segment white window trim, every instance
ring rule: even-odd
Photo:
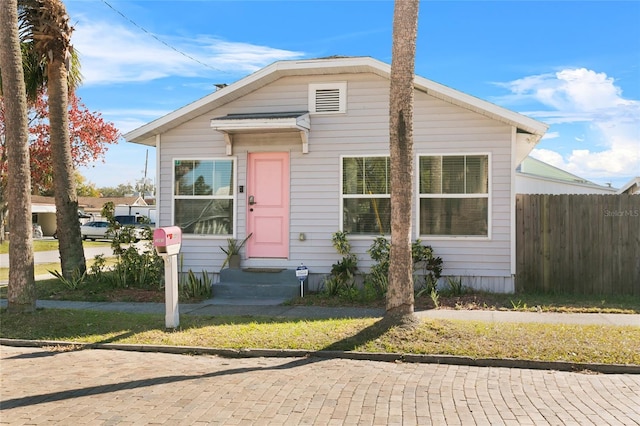
[[[390,159],[390,155],[385,153],[380,153],[378,154],[359,154],[341,155],[339,158],[340,181],[339,190],[339,199],[338,210],[339,230],[344,232],[343,213],[344,198],[353,199],[359,198],[368,199],[373,197],[361,194],[353,194],[348,197],[344,197],[343,190],[344,181],[343,168],[343,160],[346,158],[365,158],[384,157]],[[376,235],[350,234],[348,239],[359,240],[373,240],[381,235]],[[391,198],[391,194],[378,194],[377,198]],[[385,236],[390,238],[390,234],[384,234]]]
[[[416,239],[435,241],[449,241],[453,240],[478,241],[487,241],[492,239],[492,206],[493,190],[492,179],[493,169],[492,152],[468,152],[441,152],[417,153],[414,161],[415,169],[414,178],[414,192],[416,199],[414,203],[414,214],[416,223],[415,234]],[[488,194],[420,194],[419,181],[420,183],[420,174],[419,161],[420,157],[443,156],[480,156],[485,154],[488,158]],[[420,200],[424,198],[484,198],[488,198],[487,215],[487,235],[478,236],[456,235],[440,235],[420,234]]]
[[[311,83],[308,87],[308,109],[310,114],[322,115],[333,114],[342,114],[347,112],[347,104],[346,100],[347,88],[347,81],[335,81],[337,82],[319,83]],[[316,90],[331,90],[336,88],[339,92],[339,111],[332,111],[316,112]]]
[[[225,198],[233,200],[233,231],[232,235],[219,235],[213,234],[209,235],[197,234],[191,234],[183,233],[182,239],[202,239],[225,240],[229,238],[237,238],[237,214],[238,210],[237,171],[238,162],[235,156],[231,157],[227,156],[221,157],[204,157],[206,158],[196,157],[178,156],[171,159],[171,172],[172,176],[171,183],[171,215],[172,223],[176,224],[175,215],[175,199],[212,199],[217,198],[210,196],[175,196],[175,184],[176,180],[175,171],[175,161],[192,161],[196,160],[201,161],[227,161],[231,160],[233,164],[233,182],[234,187],[233,195]],[[219,199],[223,199],[223,197],[217,197]]]

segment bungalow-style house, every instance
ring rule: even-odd
[[[611,195],[616,194],[618,190],[610,186],[602,186],[537,159],[530,157],[526,157],[516,169],[516,194],[550,194],[554,195],[565,194],[596,194]]]
[[[323,59],[276,62],[244,78],[124,135],[127,141],[157,147],[157,226],[179,226],[183,231],[181,252],[184,270],[219,272],[228,238],[243,239],[250,234],[242,253],[242,267],[253,269],[283,268],[294,269],[302,263],[309,268],[309,286],[317,286],[341,257],[332,246],[331,235],[340,230],[347,232],[360,269],[366,271],[372,263],[367,251],[376,236],[390,234],[389,141],[389,107],[390,65],[368,57],[335,57]],[[416,75],[414,110],[414,183],[413,238],[432,246],[436,256],[443,257],[444,275],[460,276],[466,286],[500,292],[514,292],[515,267],[515,170],[547,130],[547,125]]]
[[[92,220],[97,220],[102,219],[101,212],[104,205],[108,202],[112,202],[116,205],[147,206],[146,200],[139,196],[133,196],[129,197],[111,197],[107,198],[91,197],[78,197],[79,218],[82,223]],[[57,226],[56,221],[55,197],[32,195],[32,222],[40,226],[43,237],[52,236],[55,234]]]

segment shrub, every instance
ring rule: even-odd
[[[418,290],[416,296],[421,296],[424,294],[429,294],[433,300],[435,291],[437,293],[437,284],[442,272],[442,257],[434,257],[432,247],[423,245],[419,238],[412,245],[412,256],[414,264],[414,271],[419,271],[422,273],[414,275],[414,280],[418,285]]]
[[[210,298],[212,293],[211,283],[212,284],[211,278],[206,270],[203,270],[201,274],[201,278],[197,277],[191,269],[187,272],[186,279],[181,279],[179,283],[179,288],[180,296],[187,299],[196,298]]]
[[[447,277],[446,282],[447,280],[447,285],[446,292],[452,295],[456,296],[460,296],[464,294],[467,290],[466,286],[462,285],[462,279],[459,277]]]
[[[333,296],[350,295],[347,297],[351,298],[355,289],[357,292],[356,283],[356,274],[358,269],[357,262],[357,258],[355,254],[351,253],[351,246],[347,238],[347,233],[339,231],[332,235],[332,242],[333,246],[339,254],[343,256],[342,259],[333,264],[330,275],[323,281],[323,291],[329,295]]]
[[[55,270],[48,270],[53,275],[70,290],[75,290],[79,288],[84,284],[85,284],[86,276],[87,275],[86,271],[81,274],[78,269],[73,269],[70,279],[65,278],[59,271]]]
[[[140,243],[136,246],[132,243],[136,240],[138,235],[133,228],[128,226],[120,228],[118,232],[114,232],[120,225],[115,221],[113,213],[114,209],[112,202],[105,204],[102,213],[107,219],[111,225],[114,237],[111,244],[113,251],[117,258],[116,263],[110,270],[106,271],[104,259],[97,256],[96,261],[91,270],[93,278],[105,281],[111,286],[117,288],[126,288],[130,287],[146,289],[158,289],[162,288],[164,269],[163,261],[157,254],[152,246],[151,229],[147,226],[144,231],[146,239],[144,244]]]
[[[384,236],[378,236],[367,251],[371,258],[376,262],[371,268],[370,273],[365,276],[365,287],[371,289],[377,298],[381,298],[385,297],[388,290],[388,277],[389,267],[390,245],[389,241]]]
[[[431,294],[432,290],[435,290],[442,271],[442,259],[439,257],[434,257],[432,247],[423,245],[420,239],[412,243],[412,257],[414,277],[414,283],[417,283],[419,288],[417,296],[425,294]],[[385,296],[388,288],[388,280],[390,249],[390,243],[384,236],[380,236],[375,239],[368,252],[371,257],[376,263],[371,267],[371,271],[365,279],[365,283],[375,289],[380,298]]]

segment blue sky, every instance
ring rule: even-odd
[[[621,187],[640,171],[640,1],[421,1],[415,69],[418,75],[550,124],[548,133],[531,155],[596,183]],[[211,93],[216,83],[231,83],[277,60],[324,57],[333,55],[370,56],[390,64],[393,1],[169,1],[65,0],[75,30],[72,40],[81,57],[84,84],[77,92],[89,109],[99,112],[125,133]],[[147,177],[155,178],[155,149],[122,141],[109,149],[105,161],[80,170],[87,179],[100,187],[135,182],[143,177],[147,150],[149,155]]]

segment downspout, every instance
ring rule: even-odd
[[[511,157],[510,180],[510,231],[510,263],[511,283],[511,287],[508,292],[513,293],[515,292],[515,283],[517,270],[516,259],[517,252],[516,231],[516,199],[515,178],[517,163],[516,151],[517,133],[517,127],[511,127]]]
[[[160,189],[160,174],[161,142],[161,135],[159,134],[155,136],[156,159],[156,180],[155,184],[156,194],[156,227],[160,227],[160,212],[161,198],[160,194],[163,192]]]

